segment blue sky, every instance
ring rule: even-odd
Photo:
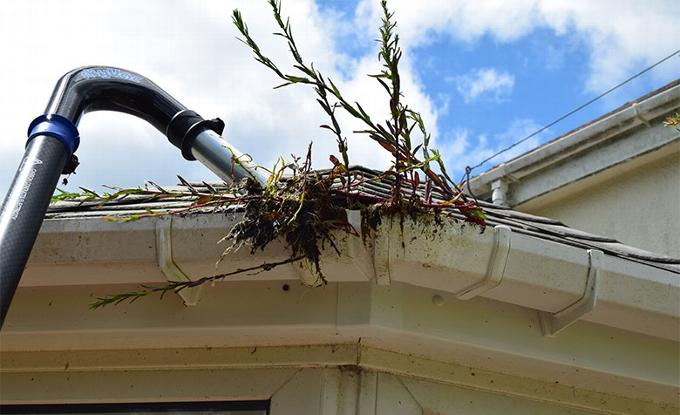
[[[568,111],[680,47],[680,1],[550,1],[534,0],[469,2],[461,0],[392,0],[405,54],[403,66],[405,101],[424,115],[453,175],[459,178],[466,164],[472,164]],[[91,64],[119,66],[144,74],[205,117],[219,116],[227,122],[226,138],[265,166],[281,155],[304,152],[310,140],[314,142],[316,168],[326,167],[329,154],[337,152],[333,139],[317,127],[326,120],[308,91],[292,88],[272,90],[278,79],[254,62],[248,51],[236,40],[229,13],[239,7],[264,50],[280,62],[290,62],[280,41],[270,35],[274,26],[265,1],[111,1],[64,0],[60,2],[8,0],[0,17],[0,78],[5,87],[0,102],[7,136],[0,139],[0,194],[4,194],[20,160],[27,124],[42,111],[57,77],[74,67]],[[359,101],[378,118],[386,115],[386,103],[379,87],[364,75],[378,70],[375,39],[379,13],[378,0],[284,0],[284,13],[289,15],[303,53],[341,86],[346,95]],[[83,163],[66,189],[112,184],[127,186],[141,185],[147,179],[163,184],[176,183],[175,173],[193,180],[217,180],[211,173],[197,163],[186,163],[154,128],[124,114],[87,114],[79,127],[83,143],[78,153]],[[496,164],[599,116],[680,76],[680,56],[670,61],[488,165]],[[378,168],[385,167],[390,160],[363,137],[350,137],[351,162]],[[49,37],[56,44],[76,47],[46,48],[43,40]],[[65,29],[55,32],[49,28],[57,18]],[[357,127],[350,122],[346,131]]]
[[[464,135],[468,142],[466,150],[484,147],[499,149],[531,133],[625,79],[620,76],[603,79],[595,85],[589,83],[592,71],[594,49],[589,41],[587,32],[567,31],[560,33],[553,28],[538,26],[515,39],[500,39],[491,32],[470,38],[457,38],[435,31],[429,33],[427,41],[408,49],[416,75],[425,94],[429,96],[439,110],[438,123],[440,146],[455,145],[456,138]],[[522,147],[523,152],[577,127],[612,110],[625,103],[680,77],[680,54],[662,67],[627,84],[606,97],[555,125]],[[360,2],[352,0],[341,1],[323,0],[318,4],[329,13],[337,13],[343,20],[352,21]],[[336,39],[337,43],[351,46],[346,48],[354,57],[370,52],[365,42],[366,38],[355,33],[346,33]],[[450,159],[449,166],[460,173],[467,164],[474,164],[483,159],[472,154],[463,154],[462,160]],[[631,59],[625,63],[630,75],[645,68],[650,62],[643,59]],[[652,2],[651,7],[658,6],[678,18],[680,9],[676,3]],[[479,173],[507,159],[507,154],[486,163],[475,172]],[[660,59],[674,50],[670,48]],[[680,37],[675,48],[680,49]],[[409,18],[401,15],[396,20]],[[517,155],[516,150],[508,156]]]

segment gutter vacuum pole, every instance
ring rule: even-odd
[[[89,111],[106,110],[129,113],[147,121],[168,137],[169,141],[181,150],[183,157],[188,160],[199,160],[225,181],[250,177],[263,184],[265,180],[254,170],[253,165],[241,158],[241,154],[220,137],[225,124],[219,119],[205,120],[193,111],[189,110],[145,77],[126,70],[110,67],[93,66],[76,69],[65,74],[58,82],[45,112],[30,124],[24,157],[0,210],[0,329],[4,323],[6,315],[61,174],[73,172],[78,163],[74,154],[79,144],[78,124],[82,115]]]

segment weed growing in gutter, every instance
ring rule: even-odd
[[[667,127],[673,128],[679,131],[680,131],[680,113],[675,113],[675,115],[669,116],[663,121],[663,125]]]
[[[281,13],[281,3],[277,0],[268,0],[280,31],[274,34],[285,39],[289,50],[296,63],[292,68],[297,71],[294,75],[285,73],[269,58],[265,56],[250,34],[241,14],[237,9],[233,13],[233,21],[242,36],[242,40],[252,51],[256,60],[270,69],[285,82],[275,88],[298,84],[311,86],[318,95],[317,101],[329,117],[331,124],[320,126],[334,133],[342,159],[342,163],[334,156],[329,157],[337,170],[349,172],[349,160],[346,137],[344,137],[335,113],[338,108],[364,123],[365,129],[354,132],[368,136],[393,156],[392,166],[382,175],[393,177],[392,196],[385,207],[397,210],[404,201],[404,188],[411,190],[410,207],[417,207],[431,203],[431,190],[421,196],[417,194],[421,179],[428,189],[436,188],[446,196],[448,205],[455,207],[470,221],[482,225],[484,219],[481,209],[472,201],[467,198],[460,187],[448,175],[440,153],[429,146],[431,136],[427,131],[421,115],[402,102],[403,95],[398,65],[402,56],[396,24],[385,0],[381,1],[383,15],[379,41],[381,46],[378,56],[383,65],[380,73],[370,75],[387,91],[391,118],[382,123],[374,122],[358,102],[350,103],[330,78],[324,76],[310,64],[304,61],[295,42],[289,20],[284,23]],[[348,173],[345,190],[348,196],[352,196],[351,178]],[[422,135],[422,143],[416,145],[415,130]],[[439,168],[439,174],[430,167],[433,163]],[[417,157],[422,153],[422,161]],[[422,179],[419,172],[425,174]]]
[[[291,252],[289,259],[276,263],[269,263],[185,282],[173,282],[160,286],[143,286],[141,290],[99,298],[90,306],[94,308],[134,300],[155,293],[178,292],[184,289],[238,274],[267,271],[277,266],[305,260],[310,262],[317,277],[316,286],[326,283],[320,263],[321,252],[327,246],[339,253],[332,232],[340,230],[361,236],[348,222],[345,209],[362,209],[364,221],[361,232],[364,237],[375,229],[383,217],[397,215],[402,221],[405,216],[415,217],[422,214],[439,214],[445,209],[459,211],[468,222],[485,227],[485,218],[482,210],[447,173],[440,153],[430,146],[430,135],[420,114],[404,103],[399,68],[402,53],[393,13],[388,9],[386,0],[381,1],[383,15],[379,33],[381,72],[371,75],[386,91],[390,113],[388,120],[377,122],[357,103],[347,99],[332,80],[321,73],[303,58],[294,39],[290,22],[283,18],[280,0],[269,0],[278,30],[275,34],[283,38],[295,62],[289,74],[266,56],[251,35],[241,13],[235,9],[232,18],[244,44],[250,48],[256,60],[274,72],[283,82],[278,88],[293,85],[307,85],[315,91],[318,103],[328,116],[330,122],[320,127],[331,131],[337,143],[339,154],[329,156],[333,168],[323,174],[313,170],[311,164],[311,143],[304,159],[294,158],[291,164],[281,160],[269,172],[270,178],[264,187],[250,179],[237,183],[227,192],[210,191],[201,193],[183,180],[188,192],[179,194],[195,197],[195,203],[180,212],[151,212],[110,220],[133,220],[167,214],[183,214],[212,207],[217,208],[239,203],[245,210],[244,218],[223,238],[234,242],[220,258],[245,245],[254,253],[280,237],[285,240]],[[362,123],[363,129],[355,132],[371,139],[392,156],[391,166],[375,178],[369,179],[390,183],[389,197],[372,196],[360,191],[368,179],[351,174],[347,138],[336,115],[336,111],[343,111]],[[179,195],[153,184],[145,189],[117,189],[114,193],[103,195],[84,189],[84,194],[61,193],[55,200],[99,200],[103,203],[120,200],[131,194],[149,194],[160,199]]]

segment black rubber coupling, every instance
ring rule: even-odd
[[[181,150],[183,157],[187,160],[195,160],[191,152],[194,140],[199,133],[207,129],[211,130],[221,135],[224,129],[225,124],[221,119],[217,118],[210,120],[205,120],[197,113],[191,110],[184,110],[175,114],[169,123],[167,128],[166,135],[172,144]]]

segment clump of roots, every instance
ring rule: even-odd
[[[379,34],[381,71],[369,76],[377,81],[387,93],[389,117],[380,123],[370,116],[360,104],[345,97],[335,83],[303,58],[294,38],[289,19],[282,17],[280,0],[269,0],[278,30],[275,34],[283,39],[295,62],[289,73],[267,57],[252,36],[240,12],[234,11],[233,20],[244,44],[250,48],[256,60],[268,68],[284,82],[276,88],[292,85],[310,86],[316,94],[317,101],[328,117],[329,123],[319,127],[331,132],[337,144],[340,157],[330,156],[332,170],[322,174],[311,169],[311,143],[303,163],[298,158],[287,164],[281,160],[271,171],[269,180],[263,185],[253,180],[246,180],[237,186],[235,195],[200,195],[196,204],[188,210],[234,203],[244,207],[245,214],[224,239],[234,242],[221,256],[247,245],[252,253],[263,250],[274,240],[284,240],[292,253],[288,259],[274,263],[268,263],[189,281],[173,282],[161,287],[145,287],[140,291],[101,298],[93,304],[93,308],[127,300],[131,301],[154,292],[174,292],[241,273],[267,271],[277,266],[307,259],[321,283],[325,282],[320,260],[322,251],[328,246],[340,254],[334,239],[334,231],[341,230],[358,235],[348,222],[345,208],[362,209],[362,235],[365,239],[376,230],[385,217],[397,218],[403,229],[405,217],[415,220],[421,214],[434,214],[436,224],[441,224],[440,213],[458,211],[467,222],[485,227],[485,215],[475,199],[463,191],[463,182],[457,184],[447,172],[441,154],[430,146],[430,135],[420,114],[404,103],[399,65],[402,55],[393,12],[388,9],[386,0],[380,1],[383,13]],[[350,168],[347,137],[337,117],[336,111],[344,112],[358,122],[362,129],[352,132],[366,137],[391,156],[391,166],[376,177],[364,178],[353,175]],[[387,197],[361,191],[370,182],[388,183],[391,191]],[[70,199],[70,193],[57,197]],[[150,217],[156,213],[134,217]],[[111,196],[118,197],[120,191]]]
[[[225,239],[233,241],[233,245],[225,251],[225,255],[246,244],[252,253],[263,250],[273,241],[284,239],[293,258],[305,259],[311,263],[320,282],[325,282],[320,262],[321,252],[327,246],[331,247],[336,253],[340,254],[332,232],[338,229],[356,233],[348,222],[345,209],[335,201],[331,189],[333,182],[333,173],[325,177],[311,170],[311,145],[307,158],[299,169],[295,163],[284,167],[293,171],[292,176],[273,183],[268,183],[264,188],[249,178],[241,184],[241,188],[246,194],[245,213],[243,219],[235,225]]]

